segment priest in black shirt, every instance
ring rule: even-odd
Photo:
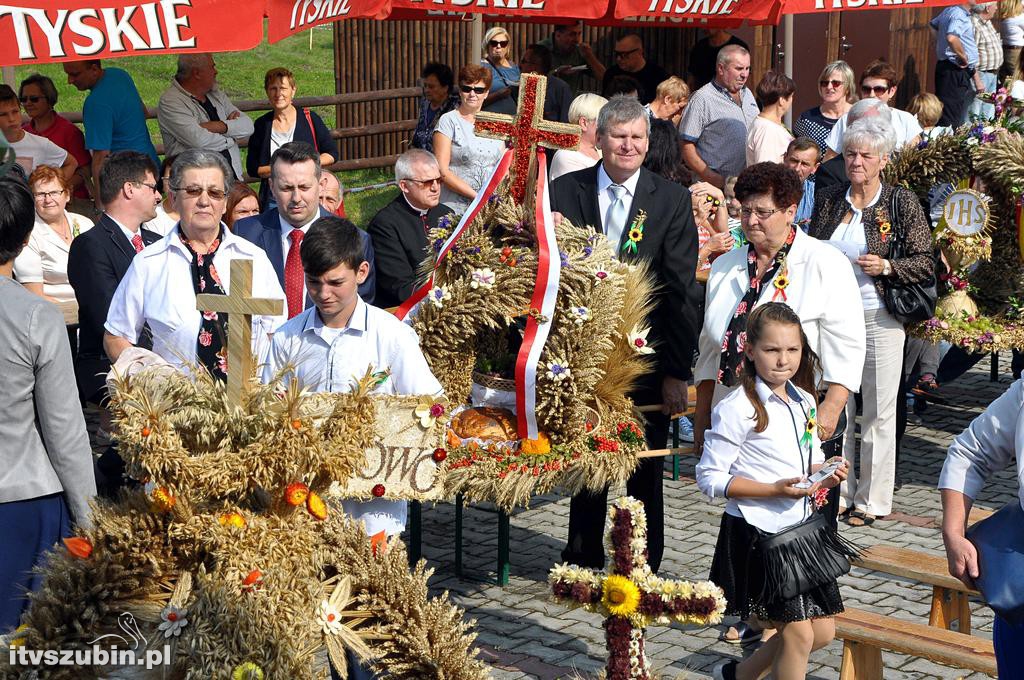
[[[395,175],[401,194],[379,211],[372,219],[366,228],[374,245],[374,263],[376,274],[376,306],[387,308],[398,306],[412,295],[417,286],[419,265],[427,254],[429,230],[436,227],[441,217],[451,213],[450,209],[440,204],[440,172],[435,156],[427,150],[411,149],[400,156],[395,165]]]

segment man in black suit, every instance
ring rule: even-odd
[[[141,224],[154,218],[161,198],[157,192],[156,169],[149,155],[133,151],[122,151],[110,155],[100,173],[101,200],[106,209],[94,228],[83,233],[71,243],[68,259],[68,278],[78,300],[79,346],[76,373],[80,396],[83,401],[99,403],[105,396],[104,383],[110,364],[103,347],[104,324],[112,297],[137,252],[161,238],[158,234],[142,228]]]
[[[383,308],[396,307],[410,297],[417,287],[419,266],[426,256],[429,230],[436,227],[441,216],[453,214],[450,209],[440,204],[440,172],[435,156],[427,150],[411,149],[400,156],[395,163],[395,175],[401,194],[379,211],[368,224],[367,231],[374,245],[375,266],[377,278],[376,305]]]
[[[312,145],[304,142],[290,142],[279,147],[271,157],[270,189],[277,203],[276,207],[256,216],[244,218],[235,223],[232,231],[263,249],[273,265],[286,296],[288,318],[292,318],[312,304],[306,290],[299,250],[303,238],[311,224],[320,217],[330,215],[319,203],[322,171],[319,154]],[[369,236],[360,231],[364,244],[364,256],[371,266],[369,276],[358,288],[360,297],[368,304],[374,303],[375,280],[373,248]]]
[[[698,244],[689,191],[681,185],[667,181],[642,167],[648,148],[649,118],[643,106],[634,98],[616,96],[602,108],[597,121],[597,141],[604,159],[593,167],[561,176],[552,185],[552,208],[577,226],[591,225],[610,239],[620,260],[646,262],[659,289],[655,308],[649,319],[655,364],[631,396],[638,405],[662,404],[662,412],[647,414],[646,440],[650,448],[662,448],[667,440],[670,414],[684,412],[687,402],[687,388],[699,327],[698,308],[702,293],[695,279]],[[580,493],[571,500],[568,543],[561,556],[567,562],[601,569],[604,562],[603,538],[607,490],[598,494]],[[655,572],[660,565],[664,547],[662,481],[664,465],[662,457],[643,459],[627,484],[627,492],[643,502],[648,516],[648,562]],[[641,209],[647,212],[640,241],[631,241],[627,236]]]

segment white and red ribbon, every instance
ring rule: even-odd
[[[454,230],[449,236],[436,256],[434,268],[426,283],[414,292],[411,297],[401,304],[395,313],[397,318],[404,321],[409,314],[426,296],[434,286],[434,276],[440,264],[465,230],[473,221],[496,190],[501,181],[507,176],[512,161],[512,149],[506,149],[502,157],[490,176],[469,207]]]
[[[538,245],[538,259],[537,276],[530,305],[531,310],[537,310],[544,319],[544,323],[538,323],[534,312],[528,316],[522,344],[517,357],[515,375],[518,430],[521,437],[535,439],[539,436],[536,415],[536,398],[537,372],[540,356],[549,334],[556,304],[560,279],[561,258],[558,247],[548,192],[546,170],[547,166],[544,148],[538,148],[535,220]]]

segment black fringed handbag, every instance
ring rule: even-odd
[[[791,599],[832,582],[850,571],[850,560],[859,556],[860,552],[856,546],[839,535],[837,529],[830,524],[825,514],[814,509],[808,497],[806,502],[810,509],[810,516],[799,523],[772,534],[762,532],[756,543],[756,550],[760,553],[764,567],[764,586],[760,597],[764,603]],[[803,464],[802,446],[794,419],[794,430],[797,435],[798,450]],[[809,446],[806,470],[810,476],[811,454]]]

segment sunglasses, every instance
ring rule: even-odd
[[[636,52],[640,50],[640,48],[635,48],[630,50],[624,51],[614,51],[614,57],[617,59],[623,59]]]
[[[834,88],[838,89],[843,85],[843,81],[839,80],[830,80],[827,79],[819,81],[819,86],[823,88],[830,85]]]
[[[22,104],[31,103],[36,103],[45,98],[44,96],[37,95],[33,96],[21,96],[19,99]]]
[[[473,92],[477,94],[483,94],[488,91],[488,88],[484,86],[473,86],[462,84],[460,84],[460,91],[467,94]]]
[[[224,190],[210,187],[210,188],[192,185],[174,188],[175,192],[184,192],[189,198],[196,199],[200,197],[205,191],[211,200],[216,201],[220,201],[225,199],[226,193]]]
[[[862,85],[860,89],[862,94],[880,94],[885,92],[890,89],[890,87],[881,85],[871,86]]]
[[[488,44],[491,47],[499,47],[504,48],[508,46],[509,42],[508,40],[490,40]]]
[[[405,178],[407,179],[404,181],[412,182],[424,188],[428,188],[434,186],[435,184],[440,185],[442,180],[440,176],[432,178],[424,179]]]

